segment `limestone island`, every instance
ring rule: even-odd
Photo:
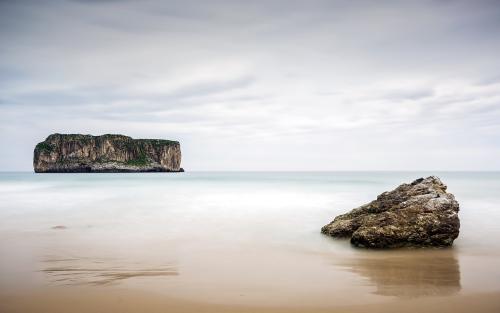
[[[355,246],[370,248],[425,247],[430,246],[438,247],[451,246],[459,234],[460,223],[458,215],[459,205],[451,193],[446,192],[447,186],[442,183],[440,179],[434,176],[420,178],[409,184],[403,184],[391,191],[380,194],[376,200],[338,216],[330,223],[321,228],[322,233],[338,238],[350,238],[350,242]]]
[[[135,139],[122,135],[108,134],[99,136],[76,134],[56,134],[49,135],[44,141],[37,144],[34,150],[34,159],[33,164],[35,173],[72,173],[95,172],[184,172],[180,166],[181,162],[181,153],[179,141],[156,139]]]

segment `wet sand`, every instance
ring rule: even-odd
[[[488,284],[488,272],[496,263],[496,256],[477,266],[475,259],[458,261],[455,249],[428,249],[385,251],[373,251],[353,249],[350,254],[341,256],[334,253],[308,253],[284,249],[277,251],[259,249],[229,253],[228,249],[189,254],[192,264],[151,266],[157,260],[145,249],[140,251],[149,258],[134,261],[124,258],[65,257],[48,257],[37,263],[40,282],[11,288],[3,283],[0,289],[0,312],[223,312],[421,312],[424,306],[426,312],[500,312],[500,292],[481,292],[481,287],[462,289],[461,266],[474,273],[472,283],[479,285],[483,283]],[[495,284],[495,276],[489,282]]]
[[[318,312],[345,312],[349,313],[374,312],[394,313],[407,312],[437,312],[441,313],[480,312],[500,312],[500,293],[494,293],[463,295],[458,295],[443,297],[410,299],[404,300],[398,299],[383,303],[345,306],[341,305],[324,307],[278,306],[251,306],[229,305],[193,302],[167,297],[159,294],[123,289],[77,288],[76,289],[48,288],[43,290],[27,292],[20,294],[0,294],[0,312],[5,313],[21,313],[32,312],[47,313],[72,312],[76,313],[105,312],[120,312],[124,313],[147,312],[168,312],[177,313],[194,312],[217,313],[260,312],[264,313],[307,312],[311,313]]]

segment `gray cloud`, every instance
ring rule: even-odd
[[[500,6],[494,1],[355,1],[170,1],[0,1],[0,145],[12,147],[0,153],[1,169],[30,169],[32,146],[52,132],[113,133],[121,132],[136,137],[163,137],[181,140],[185,151],[185,167],[192,169],[273,169],[281,170],[388,169],[500,169],[500,128],[500,88],[498,72],[500,65],[497,55],[500,48]]]

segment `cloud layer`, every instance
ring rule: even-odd
[[[91,133],[122,133],[138,138],[164,138],[181,140],[185,168],[197,170],[500,170],[500,5],[493,1],[222,1],[71,1],[0,1],[0,170],[30,170],[33,146],[52,132]]]

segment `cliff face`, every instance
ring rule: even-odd
[[[34,169],[36,173],[51,172],[175,172],[184,171],[180,168],[181,158],[180,142],[175,141],[155,139],[133,139],[127,136],[119,135],[106,135],[98,136],[75,134],[52,134],[44,141],[36,145],[34,152]]]

